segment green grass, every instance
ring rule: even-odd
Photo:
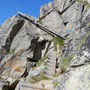
[[[36,83],[42,80],[49,80],[49,78],[48,77],[43,75],[43,73],[39,74],[41,75],[31,77],[30,79],[30,83]]]
[[[9,54],[14,54],[15,49],[12,49],[12,50],[7,53]]]
[[[76,0],[76,1],[81,3],[86,6],[90,7],[90,4],[86,1],[80,0]]]
[[[60,82],[57,81],[53,82],[54,86],[55,89],[56,87],[59,83]]]
[[[57,46],[58,44],[59,48],[61,54],[61,49],[63,45],[64,47],[64,43],[65,44],[63,39],[57,37],[53,37],[54,47],[55,51],[57,51]]]
[[[36,66],[40,66],[41,65],[43,61],[47,59],[48,55],[46,55],[46,56],[42,58],[39,60],[38,61],[36,65]]]
[[[60,72],[56,73],[52,76],[55,77],[57,77],[62,73]]]
[[[33,70],[37,67],[39,67],[42,63],[43,61],[47,59],[48,55],[46,55],[46,56],[42,58],[39,60],[38,61],[34,67],[32,67],[32,71]],[[44,65],[46,65],[46,62],[44,62]]]
[[[64,57],[61,62],[60,65],[60,72],[62,75],[63,71],[64,73],[65,71],[69,65],[71,60],[74,56],[73,54],[72,56]]]

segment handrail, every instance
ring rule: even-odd
[[[64,40],[65,40],[65,38],[59,35],[51,30],[50,30],[42,25],[36,21],[27,16],[27,15],[20,12],[18,12],[19,16],[20,16],[25,19],[27,20],[39,28],[48,33],[54,36],[55,37],[56,36]]]

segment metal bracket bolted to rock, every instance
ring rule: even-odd
[[[48,55],[48,56],[45,68],[44,73],[45,76],[52,77],[55,72],[56,62],[56,52],[55,51],[51,51]]]

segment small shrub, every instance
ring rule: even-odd
[[[57,51],[57,44],[59,47],[59,53],[61,53],[61,49],[63,45],[64,47],[64,43],[65,44],[63,39],[57,37],[53,37],[54,47],[55,51]]]

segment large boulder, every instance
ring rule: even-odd
[[[0,42],[1,47],[2,47],[6,50],[2,50],[1,54],[6,51],[5,55],[1,57],[3,58],[2,59],[0,63],[0,74],[3,79],[9,81],[11,85],[15,80],[22,78],[21,77],[27,76],[30,71],[30,68],[31,70],[32,66],[34,66],[36,62],[46,54],[47,50],[48,49],[50,45],[48,45],[48,41],[43,39],[39,39],[41,38],[40,31],[38,31],[37,27],[34,25],[18,16],[14,16],[12,17],[8,20],[1,26],[1,30],[0,32],[3,34],[0,36],[1,44]],[[6,23],[7,23],[9,22],[8,26],[6,27],[5,28]],[[8,28],[7,30],[5,29]],[[3,37],[4,36],[6,37]]]
[[[20,17],[17,15],[18,16],[14,16],[5,21],[4,25],[3,23],[2,26],[0,28],[0,61],[6,54],[7,53],[8,53],[10,49],[11,44],[14,38],[24,24],[24,20]]]

